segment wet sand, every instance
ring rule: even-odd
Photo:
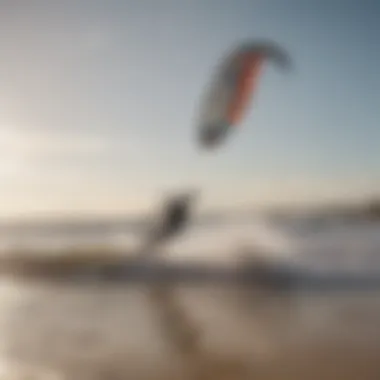
[[[280,295],[246,288],[209,286],[203,285],[174,287],[115,284],[106,286],[96,282],[76,284],[51,282],[43,279],[26,280],[19,277],[5,278],[1,282],[0,346],[2,361],[13,370],[35,372],[34,379],[42,379],[42,373],[51,371],[58,379],[84,380],[97,379],[290,379],[342,379],[379,380],[380,373],[380,292],[364,293],[311,294],[294,292]]]

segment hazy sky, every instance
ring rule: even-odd
[[[361,197],[376,192],[380,183],[380,48],[380,5],[376,1],[324,0],[119,0],[63,0],[0,0],[0,202],[2,215],[49,212],[123,212],[143,210],[164,191],[189,186],[203,189],[202,205],[209,206],[315,201],[331,198]],[[241,39],[262,37],[274,39],[290,51],[296,68],[287,76],[268,65],[252,108],[238,133],[215,154],[200,154],[194,140],[195,121],[200,98],[218,60],[230,46]]]

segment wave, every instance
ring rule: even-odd
[[[322,226],[313,220],[289,218],[280,221],[266,217],[235,217],[208,224],[197,223],[191,226],[181,235],[174,239],[161,250],[161,255],[169,260],[191,260],[204,262],[234,264],[239,258],[237,251],[248,250],[264,256],[266,260],[280,260],[322,271],[340,271],[380,272],[380,223],[345,223],[331,219]],[[54,231],[35,227],[30,231],[0,233],[0,248],[3,254],[37,256],[45,255],[56,257],[66,256],[78,259],[92,260],[91,256],[108,257],[114,254],[126,256],[136,251],[144,239],[144,225],[137,229],[116,223],[104,224],[98,223],[95,230],[86,225],[74,232],[66,226],[60,228],[56,226]]]

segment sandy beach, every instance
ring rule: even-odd
[[[125,253],[107,251],[100,247],[40,255],[17,252],[2,257],[0,263],[0,379],[52,379],[89,380],[127,379],[244,380],[248,379],[277,380],[289,379],[376,380],[380,378],[379,350],[380,346],[380,290],[330,290],[322,288],[312,292],[295,284],[284,288],[278,284],[274,288],[230,282],[182,282],[167,284],[124,280],[126,259]],[[356,234],[349,231],[342,237],[316,236],[314,241],[306,240],[297,259],[307,267],[321,269],[319,262],[327,263],[330,271],[342,272],[348,264],[359,273],[360,265],[347,259],[361,252],[360,263],[367,264],[373,256],[377,258],[378,230],[374,229],[364,235],[360,229]],[[247,262],[238,252],[232,251],[230,260],[223,260],[221,248],[227,241],[216,241],[215,236],[227,236],[228,225],[224,235],[217,231],[209,237],[210,242],[218,245],[198,263],[205,268],[208,262],[218,268],[247,269]],[[257,240],[257,236],[248,225],[244,231],[246,237]],[[233,241],[245,241],[239,233],[231,236]],[[190,258],[182,253],[180,264]],[[206,247],[208,242],[205,237],[199,244]],[[252,250],[249,257],[257,264]],[[190,253],[197,250],[192,244],[189,248]],[[279,240],[269,233],[269,240]],[[376,268],[377,260],[371,267]]]
[[[268,297],[261,291],[246,288],[206,286],[157,287],[116,284],[107,286],[96,282],[76,284],[57,283],[42,279],[26,280],[19,277],[3,277],[0,288],[1,320],[1,340],[0,344],[4,374],[2,378],[22,378],[27,373],[28,378],[39,379],[51,378],[76,380],[105,379],[329,379],[344,379],[377,380],[380,375],[379,353],[380,345],[380,293],[341,293],[312,295],[294,292],[280,295],[272,294]]]

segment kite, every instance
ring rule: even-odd
[[[290,61],[289,57],[285,51],[277,45],[271,42],[250,42],[241,44],[233,49],[223,60],[209,89],[201,105],[201,115],[198,127],[198,140],[201,146],[207,148],[212,148],[217,146],[222,143],[232,130],[241,123],[245,115],[252,97],[256,89],[262,70],[263,65],[267,60],[272,61],[278,66],[285,69],[290,68]]]

